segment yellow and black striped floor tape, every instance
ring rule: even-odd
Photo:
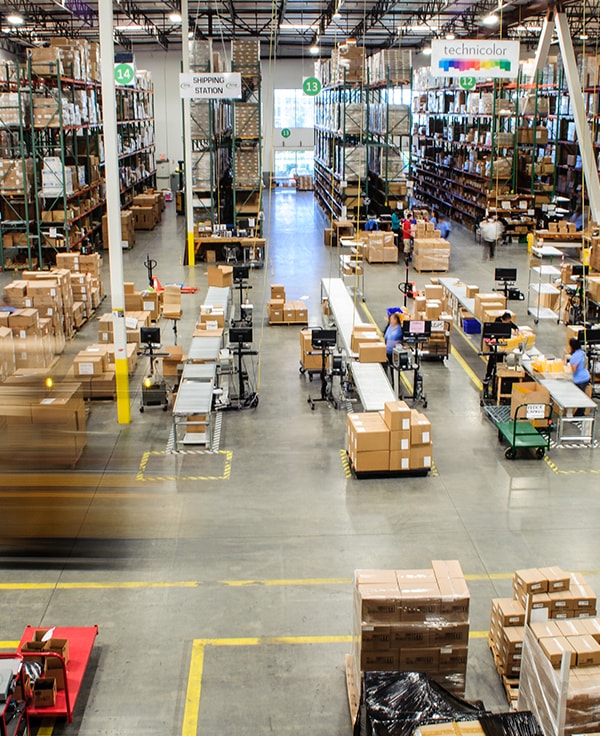
[[[231,473],[231,464],[233,453],[228,450],[219,450],[215,452],[209,450],[199,451],[185,451],[148,451],[143,454],[137,474],[136,479],[140,481],[203,480],[229,480]],[[150,476],[146,474],[148,464],[152,457],[169,457],[186,456],[204,456],[209,455],[216,456],[218,455],[223,456],[224,461],[223,470],[220,475],[154,475]]]
[[[346,478],[352,478],[352,472],[346,450],[342,449],[338,452],[340,452],[340,456],[344,472]],[[439,473],[435,465],[432,461],[431,474],[432,477],[439,477]]]

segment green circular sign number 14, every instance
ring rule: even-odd
[[[321,83],[319,79],[315,77],[309,77],[304,80],[303,85],[303,89],[304,93],[310,96],[315,96],[319,94],[321,90]]]
[[[130,63],[120,63],[115,65],[114,70],[114,76],[116,84],[121,85],[133,85],[135,82],[135,72],[134,65]]]

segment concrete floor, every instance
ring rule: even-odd
[[[29,474],[26,468],[3,468],[0,476],[2,596],[0,600],[0,635],[4,643],[20,639],[24,625],[98,625],[100,632],[73,725],[54,724],[54,733],[148,736],[171,734],[348,734],[350,729],[344,674],[352,622],[352,572],[357,568],[422,568],[435,558],[458,558],[469,578],[472,606],[467,695],[498,711],[507,706],[486,642],[491,597],[511,595],[511,574],[515,568],[556,564],[573,571],[587,571],[590,584],[600,592],[599,450],[552,450],[553,466],[533,459],[506,460],[495,431],[480,409],[478,390],[456,356],[423,365],[432,424],[436,473],[424,478],[357,480],[346,477],[339,452],[344,446],[345,412],[321,404],[312,412],[305,397],[318,394],[319,383],[299,374],[298,327],[266,326],[263,308],[271,282],[285,284],[290,300],[308,296],[310,323],[319,323],[320,277],[337,275],[337,252],[323,246],[325,219],[309,194],[282,189],[266,194],[269,253],[265,269],[251,271],[258,363],[249,371],[261,401],[256,410],[224,413],[220,449],[231,452],[230,475],[224,480],[227,455],[167,455],[171,416],[160,411],[138,412],[140,383],[146,366],[140,366],[132,383],[132,423],[119,427],[114,402],[90,404],[88,447],[76,470],[66,473]],[[141,288],[146,282],[145,255],[157,259],[159,280],[199,286],[198,294],[184,296],[178,342],[188,346],[195,319],[206,292],[206,266],[182,267],[184,224],[169,204],[163,224],[151,233],[139,233],[136,248],[124,254],[125,276]],[[451,274],[489,290],[493,285],[493,266],[518,266],[520,288],[527,286],[527,256],[523,244],[500,247],[495,263],[485,263],[471,233],[454,229]],[[366,268],[366,306],[376,322],[384,322],[385,308],[401,301],[397,285],[404,277],[403,266],[373,265]],[[543,351],[563,354],[565,327],[542,321],[536,328]],[[480,378],[486,369],[474,346],[455,331],[452,345]],[[97,327],[93,321],[68,345],[56,371],[66,370],[69,357],[95,338]],[[511,302],[520,323],[530,324],[524,302]],[[170,324],[162,322],[163,343],[171,342]],[[411,271],[410,277],[421,287],[430,278]],[[152,453],[142,474],[139,469],[146,452]],[[0,285],[15,275],[0,273]]]

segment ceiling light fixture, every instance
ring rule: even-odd
[[[429,56],[433,53],[432,52],[431,46],[428,45],[423,48],[422,52],[425,56]]]
[[[454,33],[448,33],[445,35],[445,39],[448,40],[455,40],[456,37]]]
[[[320,49],[319,49],[318,45],[312,45],[309,50],[310,54],[315,55],[319,54]]]
[[[169,14],[169,20],[173,23],[180,23],[182,22],[182,18],[181,14],[175,11]]]
[[[589,36],[586,34],[582,33],[579,37],[580,40],[584,41],[589,39]]]
[[[498,16],[494,13],[489,14],[483,18],[482,23],[487,26],[494,26],[498,24],[499,20]]]
[[[23,25],[24,21],[24,17],[17,13],[12,13],[5,17],[7,21],[10,25],[17,26]]]

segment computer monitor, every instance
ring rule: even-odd
[[[313,349],[321,349],[335,346],[337,343],[337,329],[313,329],[311,335],[311,345]]]
[[[160,328],[155,326],[144,326],[140,328],[140,340],[141,344],[160,344]]]
[[[578,332],[577,338],[581,345],[587,344],[588,345],[595,345],[600,344],[600,329],[583,329]]]
[[[589,265],[579,264],[573,264],[571,268],[571,276],[581,276],[589,273]]]
[[[404,323],[402,329],[404,335],[408,337],[413,336],[429,336],[431,333],[431,320],[411,320]]]
[[[517,268],[505,268],[501,267],[495,269],[495,274],[494,278],[496,282],[502,281],[515,282],[517,278]]]
[[[237,283],[241,282],[241,281],[249,278],[249,274],[250,268],[248,265],[233,265],[233,281]]]
[[[512,332],[511,323],[499,322],[484,322],[482,330],[482,335],[483,339],[495,339],[506,340],[511,338]]]
[[[251,343],[253,339],[253,331],[251,327],[233,327],[229,329],[229,343],[236,343],[240,344],[245,343]]]

